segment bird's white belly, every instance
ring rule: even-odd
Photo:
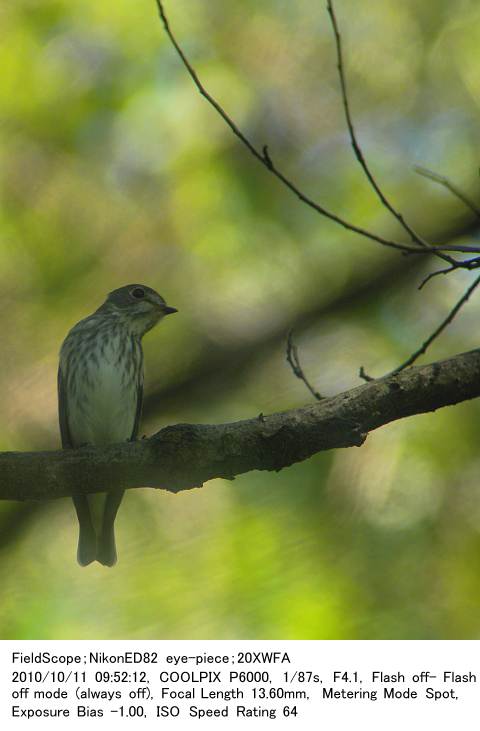
[[[98,363],[90,362],[78,374],[75,398],[68,404],[70,433],[75,447],[87,444],[99,445],[124,441],[131,438],[135,421],[138,393],[138,385],[132,378],[126,381],[122,364],[112,358],[101,358]]]

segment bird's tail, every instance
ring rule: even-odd
[[[73,497],[79,523],[79,537],[77,553],[77,559],[80,566],[85,566],[96,560],[104,566],[113,566],[117,560],[114,529],[114,522],[125,490],[115,490],[103,496],[92,495],[88,497],[83,495]],[[101,510],[96,531],[94,523],[99,506]],[[101,506],[95,505],[97,496],[100,500]],[[90,498],[92,504],[88,503]]]
[[[109,530],[102,529],[98,542],[97,547],[96,560],[103,565],[111,567],[117,562],[116,544],[115,540],[114,528],[113,524]]]
[[[98,540],[96,558],[102,565],[109,566],[115,565],[117,558],[114,528],[114,524],[117,513],[124,494],[124,490],[113,490],[107,494],[104,505],[102,522]]]

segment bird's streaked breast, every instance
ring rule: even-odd
[[[84,444],[99,445],[123,441],[131,438],[135,423],[139,386],[143,378],[142,353],[140,344],[136,338],[118,328],[101,328],[97,330],[71,331],[62,348],[61,365],[65,386],[69,430],[74,447]]]

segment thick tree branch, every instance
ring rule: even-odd
[[[480,396],[480,349],[450,359],[407,370],[361,386],[306,407],[229,424],[211,425],[180,424],[163,429],[151,437],[138,442],[114,445],[101,449],[88,448],[51,452],[0,454],[0,499],[16,500],[60,498],[76,492],[91,493],[118,486],[129,488],[144,486],[163,488],[175,492],[200,486],[207,480],[219,477],[229,479],[252,470],[280,470],[324,450],[361,445],[370,431],[388,423],[405,417],[426,412]]]

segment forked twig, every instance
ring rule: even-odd
[[[445,244],[439,245],[431,245],[424,241],[424,247],[419,243],[411,245],[387,238],[351,223],[345,219],[330,211],[301,191],[295,183],[279,170],[273,161],[267,146],[263,145],[262,148],[257,148],[253,143],[240,129],[220,104],[207,90],[176,39],[172,31],[161,0],[155,0],[160,18],[166,33],[198,91],[217,112],[235,135],[258,161],[298,197],[301,201],[321,215],[333,221],[344,228],[383,245],[400,251],[406,254],[437,254],[448,251],[480,254],[480,246],[458,246]],[[463,263],[450,259],[450,263],[456,267],[465,268]]]
[[[297,346],[293,343],[293,332],[291,329],[288,335],[287,340],[286,359],[290,366],[295,376],[304,382],[304,383],[313,396],[318,400],[322,400],[324,397],[319,392],[314,389],[306,377],[300,364],[299,359]]]
[[[258,161],[298,197],[301,201],[321,215],[335,222],[344,228],[383,245],[406,253],[417,254],[430,253],[419,245],[414,246],[388,239],[353,224],[330,211],[312,199],[299,189],[296,184],[279,170],[273,162],[267,146],[258,149],[253,143],[240,129],[220,104],[207,90],[176,39],[172,31],[161,0],[156,0],[158,11],[166,33],[198,91],[217,112],[235,135]]]
[[[458,268],[474,269],[480,266],[480,256],[464,261],[459,261],[442,252],[457,252],[473,254],[480,254],[480,246],[464,245],[431,245],[417,234],[385,196],[368,166],[357,139],[351,116],[344,70],[340,34],[333,7],[332,0],[327,0],[327,7],[333,27],[337,52],[337,63],[340,79],[342,99],[351,142],[356,157],[371,185],[382,203],[411,237],[413,244],[407,244],[383,237],[353,224],[328,210],[301,191],[294,182],[278,169],[273,161],[267,145],[258,148],[240,129],[220,104],[207,90],[173,34],[161,0],[156,0],[158,11],[166,33],[198,91],[217,112],[234,134],[257,160],[304,203],[321,215],[337,223],[346,229],[391,248],[396,249],[407,255],[416,254],[433,254],[448,262],[450,266],[426,276],[420,287],[439,273],[445,274]],[[424,343],[408,359],[391,373],[396,374],[416,361],[428,348],[454,318],[480,282],[479,276],[456,304],[445,319]],[[302,380],[317,399],[321,397],[305,378],[298,359],[298,352],[290,334],[287,345],[287,358],[296,376]],[[480,211],[460,190],[444,177],[417,169],[422,174],[445,186],[480,217]],[[366,380],[373,380],[362,368],[359,375]]]
[[[434,271],[425,276],[418,288],[420,291],[430,280],[439,275],[444,275],[449,273],[459,268],[459,264],[442,269]],[[473,257],[475,258],[464,260],[461,264],[461,268],[472,270],[476,269],[480,267],[480,257]]]

